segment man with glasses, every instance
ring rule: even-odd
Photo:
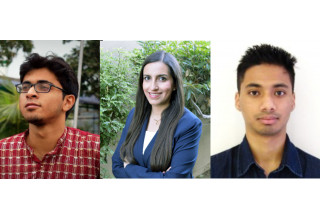
[[[16,85],[17,91],[20,95],[19,102],[20,110],[23,116],[29,123],[29,129],[22,133],[0,140],[0,178],[99,178],[100,156],[100,136],[65,126],[65,121],[74,105],[78,95],[78,83],[74,73],[70,66],[61,58],[54,56],[41,57],[37,54],[31,54],[27,59],[20,67],[20,84]]]

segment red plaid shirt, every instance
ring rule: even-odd
[[[48,178],[53,179],[67,179],[90,178],[99,178],[100,172],[100,136],[69,127],[66,127],[64,132],[59,139],[55,148],[44,156],[42,160],[39,160],[34,154],[33,150],[26,142],[26,137],[28,134],[28,130],[22,133],[0,140],[0,179],[27,179],[25,178],[33,179],[44,179]]]

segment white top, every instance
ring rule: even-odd
[[[146,131],[144,140],[143,149],[143,155],[144,153],[144,152],[148,145],[151,141],[156,133],[157,132],[154,132]]]

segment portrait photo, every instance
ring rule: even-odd
[[[209,178],[210,114],[210,42],[206,41],[101,41],[100,67],[101,91],[100,123],[101,139],[101,174],[105,178]]]
[[[214,113],[212,117],[211,144],[211,165],[212,177],[244,177],[244,178],[269,176],[282,178],[287,177],[315,177],[319,178],[320,172],[318,168],[320,155],[318,134],[320,129],[320,118],[318,114],[320,107],[318,100],[320,93],[318,84],[320,77],[318,67],[320,41],[296,41],[285,40],[256,41],[252,40],[232,41],[220,41],[215,43],[215,56],[212,71],[212,109]],[[263,172],[263,167],[267,164],[275,161],[275,155],[279,156],[277,165],[273,164],[268,172]],[[283,140],[278,140],[280,132]],[[258,171],[251,171],[256,166]],[[273,154],[276,150],[279,154]]]
[[[99,71],[99,41],[40,40],[0,40],[0,174],[0,178],[9,179],[63,179],[100,178],[100,158],[99,113],[100,98]]]

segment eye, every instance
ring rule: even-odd
[[[283,91],[276,91],[275,94],[277,96],[284,96],[286,93]]]
[[[252,96],[258,96],[260,93],[257,91],[249,91],[249,93],[248,94]]]
[[[160,79],[158,80],[162,81],[166,81],[168,79],[166,77],[162,76],[158,78]]]
[[[144,75],[143,80],[147,81],[150,80],[150,76],[145,76]]]
[[[24,91],[28,91],[30,88],[30,84],[26,83],[27,84],[22,84],[21,86],[21,90]]]
[[[37,85],[37,89],[39,89],[41,91],[45,91],[49,90],[50,86],[50,84],[46,83],[38,83]]]

